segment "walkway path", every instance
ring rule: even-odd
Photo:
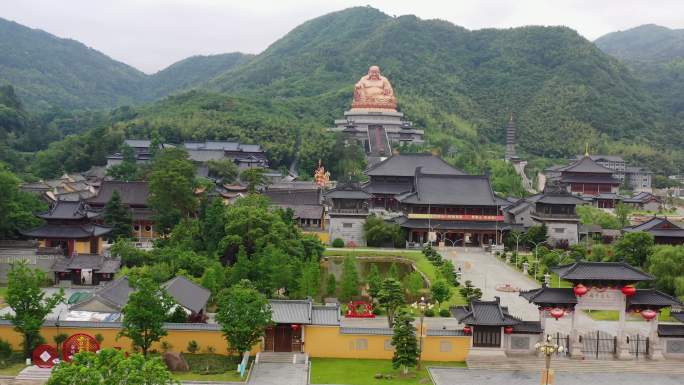
[[[248,383],[251,385],[307,385],[307,365],[305,364],[277,363],[259,363],[254,368]]]
[[[538,283],[489,253],[485,252],[480,248],[457,247],[441,251],[443,257],[451,260],[457,269],[460,267],[462,271],[461,283],[471,279],[473,285],[483,290],[483,300],[492,300],[495,296],[499,296],[503,305],[508,307],[510,313],[524,320],[539,320],[539,312],[535,305],[529,303],[516,292],[504,292],[496,290],[498,285],[508,284],[521,290],[528,290],[540,287]],[[601,330],[616,336],[618,323],[614,321],[596,321],[583,312],[578,312],[577,328],[581,333],[590,331]],[[552,333],[558,332],[566,334],[570,331],[571,317],[564,317],[559,320],[550,319],[546,320],[546,333]],[[645,322],[626,322],[626,330],[627,334],[636,334],[647,335],[651,326]]]
[[[430,372],[436,385],[450,385],[454,384],[465,385],[521,385],[538,384],[540,380],[540,372],[502,371],[478,370],[454,368],[429,368]],[[681,375],[620,373],[589,373],[557,372],[555,385],[584,385],[591,384],[614,385],[641,385],[646,384],[669,385],[682,385]]]

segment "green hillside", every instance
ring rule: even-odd
[[[248,61],[254,56],[237,52],[224,54],[203,56],[201,55],[190,57],[175,63],[168,67],[148,77],[144,83],[144,98],[150,100],[155,100],[180,90],[188,89],[202,84],[216,76],[236,66]]]
[[[511,112],[515,115],[521,134],[520,140],[524,151],[533,156],[564,157],[578,153],[587,141],[596,150],[609,151],[622,143],[663,144],[671,134],[660,119],[659,105],[627,68],[572,30],[562,27],[529,27],[499,30],[490,29],[470,31],[443,21],[422,20],[410,15],[394,18],[368,7],[360,7],[329,14],[304,23],[256,57],[248,64],[227,72],[210,82],[210,88],[220,92],[281,99],[307,99],[322,123],[330,124],[332,117],[339,117],[348,106],[354,82],[365,72],[370,64],[378,64],[394,85],[401,109],[420,126],[426,127],[433,144],[446,148],[460,142],[502,143],[504,126]]]
[[[29,28],[8,20],[0,19],[0,84],[6,83],[14,86],[18,94],[27,106],[38,109],[44,109],[55,105],[64,108],[94,108],[115,106],[132,102],[140,92],[141,82],[145,77],[143,73],[125,64],[116,61],[97,51],[71,39],[61,39],[43,31]]]
[[[605,52],[625,62],[633,71],[636,77],[640,79],[658,102],[662,105],[667,116],[667,124],[671,127],[670,131],[678,133],[672,137],[680,147],[684,142],[682,131],[684,124],[684,29],[671,29],[655,25],[644,25],[629,30],[611,33],[599,38],[595,42],[597,46]]]
[[[70,171],[103,162],[107,149],[94,142],[104,135],[101,141],[114,149],[123,136],[148,137],[155,135],[170,141],[213,139],[237,139],[264,144],[275,167],[288,168],[296,159],[299,170],[310,173],[319,158],[345,175],[348,170],[335,138],[324,130],[349,107],[354,84],[367,70],[369,65],[378,64],[395,87],[400,108],[418,127],[425,128],[429,145],[421,150],[436,150],[455,164],[473,173],[499,170],[490,160],[502,158],[504,128],[512,112],[519,128],[520,154],[540,167],[583,151],[587,142],[594,153],[614,153],[664,174],[676,172],[684,163],[681,130],[674,124],[664,105],[630,69],[566,27],[531,27],[469,31],[444,21],[419,19],[413,16],[391,17],[370,7],[356,7],[322,16],[299,26],[258,55],[251,57],[223,55],[219,57],[189,59],[155,75],[168,78],[149,88],[166,88],[150,97],[185,88],[206,88],[175,95],[147,106],[116,109],[97,125],[98,135],[86,134],[53,144],[48,151],[38,154],[30,168],[41,177],[61,170]],[[72,148],[94,148],[88,155],[74,155]],[[222,64],[231,68],[220,72]]]

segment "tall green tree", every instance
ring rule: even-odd
[[[326,283],[326,295],[332,297],[336,296],[337,286],[336,279],[334,274],[330,273],[327,278]]]
[[[153,160],[149,177],[149,187],[150,191],[149,204],[156,214],[154,216],[158,227],[163,233],[167,233],[184,218],[194,216],[198,203],[194,193],[195,181],[195,166],[188,158],[187,152],[178,148],[164,148],[157,153]]]
[[[417,366],[420,355],[421,354],[416,335],[416,331],[412,323],[414,319],[404,312],[400,312],[393,328],[392,346],[394,347],[394,352],[392,360],[392,364],[393,368],[397,369],[401,367],[404,375],[407,375],[410,368]]]
[[[401,286],[398,281],[392,278],[387,278],[383,281],[381,290],[378,297],[378,303],[385,311],[387,315],[388,325],[391,329],[394,325],[394,316],[399,308],[404,305],[405,301],[404,295]]]
[[[370,246],[382,247],[385,246],[402,246],[404,240],[401,229],[398,225],[389,223],[383,219],[374,215],[370,215],[367,219],[363,226],[364,232],[364,237],[369,247]]]
[[[548,239],[548,227],[544,224],[536,225],[532,226],[528,229],[526,234],[525,239],[529,247],[534,248],[535,246]]]
[[[34,215],[34,212],[43,211],[47,208],[45,204],[38,199],[34,194],[27,193],[20,190],[20,180],[0,161],[0,204],[0,239],[13,239],[20,236],[20,230],[36,227],[40,225],[42,221]]]
[[[128,145],[124,144],[121,149],[121,153],[123,158],[121,163],[108,168],[107,175],[111,177],[115,180],[124,181],[129,181],[136,180],[138,175],[139,170],[138,169],[135,151]]]
[[[64,301],[63,289],[50,296],[46,296],[42,289],[47,280],[45,274],[40,270],[30,268],[24,263],[15,263],[10,268],[8,275],[8,281],[7,294],[5,300],[13,312],[7,314],[3,317],[9,320],[14,326],[14,330],[24,335],[23,346],[24,357],[29,357],[40,339],[40,330],[47,316],[56,306]]]
[[[619,259],[623,259],[628,263],[634,266],[640,267],[644,265],[650,254],[655,243],[653,235],[646,232],[633,232],[631,233],[627,233],[614,244],[613,248],[615,256]]]
[[[344,258],[342,269],[341,282],[340,284],[341,288],[341,297],[343,301],[350,301],[354,296],[358,296],[360,294],[359,289],[359,277],[356,264],[356,258],[350,255]]]
[[[247,188],[249,193],[255,193],[257,189],[261,186],[266,185],[267,181],[265,174],[264,169],[260,168],[251,168],[243,171],[240,175],[240,179],[247,184]]]
[[[452,293],[452,286],[443,279],[439,279],[432,283],[430,289],[432,296],[433,300],[437,301],[438,307],[441,307],[441,304],[446,301],[451,297]]]
[[[199,226],[199,236],[203,239],[202,245],[210,255],[216,255],[223,256],[223,250],[221,248],[221,242],[226,235],[225,230],[226,223],[225,218],[226,207],[221,199],[216,198],[209,201],[204,201],[200,207]]]
[[[160,288],[159,284],[155,283],[152,279],[145,277],[129,281],[131,285],[135,290],[129,296],[126,304],[122,310],[123,319],[119,336],[127,337],[132,340],[134,346],[140,349],[145,357],[147,357],[148,351],[153,343],[158,341],[168,333],[163,326],[174,303],[170,296]]]
[[[388,271],[388,277],[396,280],[399,281],[399,272],[397,264],[393,262],[394,263],[391,263],[389,268]]]
[[[116,189],[112,194],[110,201],[105,205],[104,212],[104,221],[106,225],[112,228],[112,230],[107,236],[110,240],[115,240],[119,238],[131,238],[133,230],[132,222],[133,222],[130,211],[122,204],[119,192]]]
[[[231,350],[238,354],[248,351],[255,345],[264,334],[266,329],[272,322],[272,313],[270,305],[265,296],[252,287],[248,281],[243,281],[221,292],[218,299],[218,310],[215,318],[221,326],[222,331],[228,342]]]
[[[321,273],[319,260],[316,258],[312,258],[305,263],[300,279],[299,289],[300,291],[300,297],[310,297],[314,298],[318,296],[321,287],[320,276]]]
[[[70,363],[56,366],[53,370],[47,385],[111,385],[115,384],[138,385],[173,385],[180,384],[173,377],[159,356],[148,360],[140,354],[134,353],[129,356],[122,351],[113,349],[103,349],[96,353],[88,352],[80,352],[75,355]]]
[[[366,281],[368,285],[368,294],[372,299],[376,299],[381,289],[382,283],[382,278],[379,271],[378,267],[376,263],[370,264],[369,272],[366,278]]]
[[[653,247],[653,252],[649,255],[647,264],[648,268],[648,272],[656,277],[655,284],[656,288],[673,295],[684,295],[684,291],[677,292],[679,278],[684,277],[684,246],[661,245]]]
[[[414,271],[404,277],[403,284],[405,291],[409,293],[409,294],[412,299],[416,299],[420,293],[424,286],[424,282],[422,277],[420,273]]]
[[[220,180],[224,183],[230,183],[234,182],[239,174],[239,168],[230,158],[224,158],[219,160],[209,160],[207,164],[209,175],[214,177]]]
[[[629,220],[629,216],[632,211],[630,207],[622,202],[618,202],[614,210],[615,215],[621,228],[627,227],[630,223]]]

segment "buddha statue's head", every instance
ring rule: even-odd
[[[370,67],[368,71],[368,75],[369,79],[376,80],[380,79],[380,68],[377,66],[374,65]]]

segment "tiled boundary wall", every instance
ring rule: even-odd
[[[337,326],[324,326],[306,325],[304,329],[304,350],[312,357],[375,359],[391,359],[393,353],[391,345],[391,329],[342,328]],[[211,345],[218,354],[227,352],[228,345],[217,324],[166,324],[168,335],[162,339],[171,345],[171,349],[177,351],[187,351],[187,344],[194,339],[203,351]],[[121,324],[117,322],[60,321],[58,327],[55,321],[47,321],[40,332],[48,344],[54,344],[53,337],[60,333],[70,334],[83,333],[92,335],[101,334],[104,338],[102,347],[106,348],[119,347],[126,351],[131,349],[130,340],[123,337],[116,339]],[[465,361],[469,350],[470,338],[454,331],[427,330],[422,342],[423,346],[422,359],[430,361]],[[23,336],[15,331],[9,321],[0,320],[0,338],[9,341],[15,350],[20,350]],[[259,352],[261,347],[255,346],[251,353]],[[159,342],[152,349],[160,349]]]

